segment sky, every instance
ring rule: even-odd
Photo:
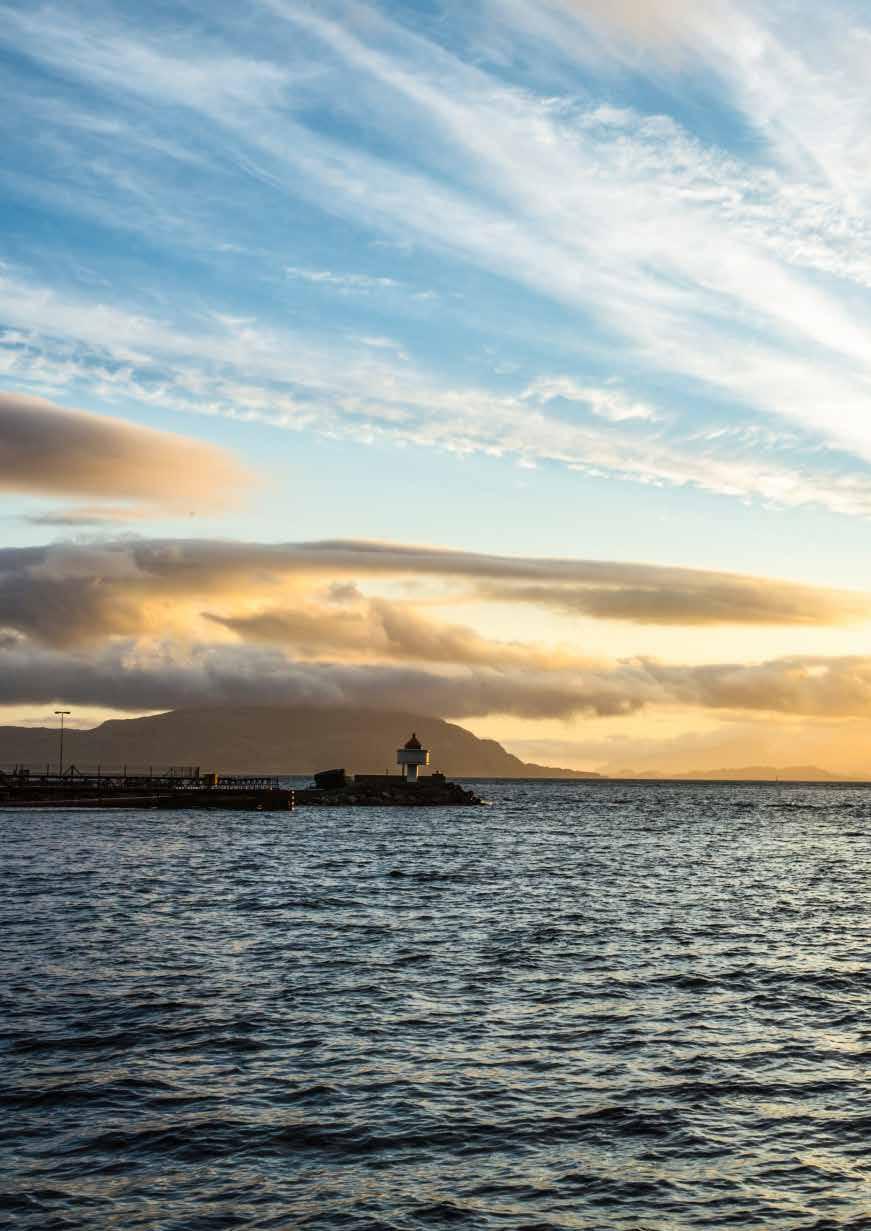
[[[538,762],[609,772],[806,764],[871,775],[871,218],[869,204],[871,14],[859,0],[644,0],[187,0],[0,3],[0,526],[0,722],[45,723],[63,705],[79,725],[186,704],[286,701],[402,708],[451,718]]]

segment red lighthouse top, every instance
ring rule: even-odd
[[[414,732],[411,737],[404,746],[407,750],[419,750],[423,748],[415,733]]]

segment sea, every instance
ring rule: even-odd
[[[858,1230],[871,1227],[871,792],[861,785],[574,782],[479,783],[487,807],[464,809],[299,809],[296,813],[0,812],[0,1226],[38,1231],[218,1231],[225,1228],[424,1231],[435,1227],[527,1231]]]

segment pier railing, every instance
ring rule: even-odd
[[[221,775],[215,772],[203,774],[197,766],[143,766],[71,765],[61,774],[50,764],[7,764],[0,764],[0,811],[19,808],[146,808],[153,809],[192,808],[218,811],[294,811],[295,791],[286,788],[279,777]]]
[[[65,765],[61,774],[57,762],[20,762],[0,763],[0,772],[9,776],[71,779],[86,778],[155,778],[172,780],[197,778],[201,776],[200,766],[177,766],[130,764],[73,764]]]
[[[0,763],[0,781],[18,785],[64,787],[73,789],[86,786],[101,790],[145,788],[180,790],[259,791],[280,789],[282,783],[276,775],[224,775],[216,773],[202,773],[200,766],[177,766],[114,764],[76,764],[65,766],[61,774],[57,764],[43,762],[35,763]]]

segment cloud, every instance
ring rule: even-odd
[[[392,659],[429,664],[475,665],[508,668],[551,670],[579,660],[543,647],[520,643],[507,643],[485,638],[469,627],[436,623],[415,612],[409,604],[377,599],[367,601],[359,599],[354,610],[337,610],[310,604],[291,610],[266,610],[254,615],[225,617],[210,614],[206,617],[239,635],[243,640],[289,647],[305,657],[322,657],[330,655],[362,657],[368,660]]]
[[[532,720],[584,716],[606,718],[625,717],[652,706],[694,706],[700,709],[811,718],[871,718],[871,658],[788,658],[756,664],[667,665],[644,659],[595,664],[581,669],[557,672],[465,666],[442,672],[411,666],[296,661],[276,649],[245,645],[200,644],[189,648],[169,643],[118,642],[90,653],[64,653],[13,640],[0,645],[0,705],[39,704],[55,701],[138,712],[194,704],[297,704],[402,708],[449,718],[465,718],[499,714]]]
[[[661,417],[652,407],[627,397],[619,388],[599,388],[583,387],[567,376],[543,379],[533,383],[524,393],[522,397],[546,405],[557,400],[579,404],[585,407],[595,416],[617,423],[633,420],[653,422]]]
[[[633,566],[625,566],[624,576],[607,584],[509,586],[487,583],[478,587],[480,597],[511,602],[524,602],[569,614],[646,625],[683,626],[755,625],[804,626],[838,625],[866,621],[871,613],[871,598],[855,592],[832,590],[756,578],[699,573],[694,576],[691,570],[674,570],[675,576],[669,581],[667,569],[648,571],[647,566],[635,566],[638,571],[633,579]]]
[[[317,704],[394,705],[457,718],[498,713],[527,718],[569,718],[574,715],[623,716],[661,705],[818,717],[871,716],[871,658],[786,657],[760,663],[667,664],[648,658],[594,660],[546,646],[494,640],[469,627],[435,622],[409,603],[365,596],[358,584],[368,580],[432,582],[443,599],[446,583],[477,599],[555,604],[607,619],[690,623],[833,623],[869,615],[866,596],[722,574],[604,562],[502,557],[406,545],[348,541],[254,544],[208,540],[134,540],[0,550],[0,702],[40,703],[51,699],[134,710],[203,702],[310,700]]]
[[[410,667],[293,662],[278,651],[247,646],[201,645],[188,650],[172,645],[157,645],[145,649],[130,642],[85,655],[22,647],[0,648],[0,705],[47,703],[61,698],[68,705],[108,706],[113,709],[134,712],[203,704],[238,704],[384,707],[458,718],[495,712],[531,719],[584,712],[613,716],[638,707],[620,697],[607,684],[600,688],[593,679],[587,689],[554,676],[481,670],[442,675]]]
[[[755,134],[731,156],[669,117],[601,103],[614,83],[586,82],[591,102],[520,89],[366,7],[366,22],[342,21],[340,5],[261,5],[253,38],[222,38],[220,21],[207,41],[77,8],[74,33],[61,36],[49,10],[11,13],[5,35],[14,50],[87,87],[95,111],[88,129],[79,103],[77,142],[129,112],[130,124],[187,152],[200,193],[131,160],[126,142],[86,150],[87,182],[66,188],[76,207],[114,226],[122,213],[132,228],[177,244],[181,226],[190,252],[253,237],[237,230],[240,217],[263,217],[291,192],[382,242],[405,243],[434,256],[465,286],[470,268],[510,280],[522,311],[533,293],[560,307],[572,346],[548,370],[563,373],[570,358],[579,390],[600,390],[596,423],[569,423],[521,398],[535,373],[526,372],[514,397],[456,384],[449,369],[441,378],[335,354],[330,330],[301,342],[278,316],[228,331],[199,329],[201,296],[177,291],[169,323],[153,320],[143,294],[74,297],[9,278],[4,316],[42,353],[42,375],[85,379],[146,403],[261,419],[291,429],[543,460],[650,483],[695,484],[707,490],[794,506],[812,503],[866,517],[871,508],[868,475],[806,449],[816,443],[846,449],[868,463],[868,308],[858,289],[871,285],[871,242],[862,211],[847,206],[863,199],[865,67],[859,38],[816,38],[825,15],[789,23],[781,6],[729,4],[722,38],[706,19],[712,6],[592,1],[571,11],[619,20],[622,29],[691,27],[699,64],[725,112],[741,107]],[[791,455],[705,443],[689,429],[734,413],[780,419],[804,435]],[[503,2],[498,11],[529,21],[562,12],[555,51],[566,56],[592,44],[603,75],[621,66],[559,2]],[[632,370],[625,406],[648,407],[670,381],[673,401],[656,421],[615,411],[610,377]],[[65,151],[69,108],[56,98],[43,127]],[[257,274],[274,278],[289,254],[278,245],[258,256]],[[342,271],[299,265],[299,294]],[[228,207],[191,226],[192,199],[225,201]],[[319,106],[289,107],[292,87],[311,91]],[[229,305],[237,299],[235,279],[209,292]],[[349,136],[343,100],[353,91],[357,134]],[[20,116],[45,93],[31,85],[31,97],[13,100]],[[502,339],[521,368],[540,364]],[[132,349],[149,362],[133,369],[123,356]],[[407,126],[421,134],[408,161]],[[474,305],[478,322],[489,318],[487,301]],[[109,200],[89,182],[98,173]],[[227,157],[239,173],[228,185]]]
[[[12,549],[0,553],[0,627],[17,631],[44,644],[63,647],[84,643],[97,643],[109,636],[136,636],[145,634],[150,628],[145,595],[139,585],[135,564],[124,550],[103,550],[98,547],[80,547],[73,549]]]
[[[412,580],[434,584],[442,598],[534,605],[591,618],[640,624],[816,626],[858,623],[871,616],[871,599],[865,594],[732,574],[614,562],[507,557],[391,543],[346,540],[267,544],[212,540],[123,540],[86,545],[60,544],[24,549],[0,549],[0,627],[15,629],[48,645],[84,645],[111,636],[147,636],[171,624],[180,635],[205,634],[202,617],[249,640],[295,646],[300,653],[381,653],[389,657],[433,656],[437,661],[524,663],[528,665],[565,664],[567,655],[533,646],[491,641],[470,629],[434,624],[415,613],[412,605],[365,599],[353,585],[364,581]]]
[[[691,668],[673,667],[652,663],[645,663],[645,669],[669,698],[678,703],[709,708],[758,711],[820,717],[871,716],[871,658],[853,656],[841,658],[791,657],[758,664],[705,665]]]
[[[435,143],[449,142],[462,188],[447,192],[434,176],[417,175],[334,141],[299,132],[291,157],[341,205],[350,201],[356,216],[374,225],[397,224],[397,201],[414,199],[416,208],[403,227],[414,228],[420,241],[443,246],[537,288],[568,306],[585,308],[623,339],[625,354],[719,388],[758,411],[781,414],[869,456],[869,440],[864,412],[868,359],[864,332],[845,305],[778,259],[754,234],[763,216],[780,237],[793,239],[788,185],[766,166],[761,180],[776,197],[775,217],[758,203],[759,168],[705,148],[670,117],[632,115],[616,141],[612,123],[598,124],[593,112],[580,124],[463,66],[447,64],[446,57],[392,33],[393,56],[353,36],[345,26],[272,0],[289,22],[312,31],[385,101],[404,102],[432,132]],[[789,52],[749,18],[734,33],[741,36],[740,53],[750,57],[754,36],[772,49],[773,66],[783,73]],[[804,253],[837,242],[816,211],[795,266],[804,264]],[[814,386],[840,401],[839,415],[823,414]],[[702,50],[712,59],[723,51],[713,38]],[[455,90],[446,91],[442,75],[451,69]],[[658,17],[675,12],[663,5],[653,8]],[[483,178],[488,186],[487,202],[477,189]],[[847,369],[833,360],[838,353],[849,359]],[[263,152],[278,153],[267,138]],[[752,318],[761,332],[746,330]]]
[[[41,398],[0,391],[0,490],[26,494],[128,500],[175,513],[219,508],[247,482],[242,468],[220,449],[193,439],[137,426],[123,420],[59,406]],[[63,519],[69,524],[69,512]]]
[[[328,287],[344,292],[359,292],[366,293],[372,291],[398,288],[400,284],[393,278],[355,273],[341,273],[325,270],[315,270],[292,267],[287,267],[285,272],[290,278]]]
[[[597,23],[617,28],[641,40],[654,43],[674,39],[683,28],[697,20],[700,8],[714,9],[719,7],[715,0],[672,0],[557,0],[564,6]]]
[[[779,507],[817,506],[851,516],[871,516],[871,478],[861,471],[846,472],[806,453],[786,458],[776,431],[739,435],[714,428],[675,440],[658,429],[669,415],[612,386],[573,386],[585,396],[574,399],[587,415],[552,414],[552,400],[532,398],[529,385],[514,393],[495,394],[482,387],[449,388],[409,362],[406,351],[390,355],[368,339],[325,348],[319,338],[215,316],[209,329],[170,330],[146,316],[93,308],[85,301],[6,277],[10,302],[4,317],[32,331],[26,344],[7,342],[0,329],[0,363],[18,383],[61,386],[70,381],[91,385],[100,398],[123,398],[177,412],[216,415],[293,432],[311,431],[364,444],[387,443],[433,449],[459,456],[475,454],[555,463],[581,474],[609,475],[656,486],[694,486],[720,495],[758,499]],[[815,380],[819,397],[827,396],[823,381],[805,372],[794,374],[806,394]],[[543,378],[544,389],[568,378]]]
[[[52,510],[42,513],[22,516],[20,520],[30,525],[52,527],[99,527],[144,520],[149,514],[147,509],[118,506],[77,506]]]
[[[335,604],[341,604],[354,602],[362,598],[362,594],[355,582],[334,582],[329,586],[326,596],[328,602]]]

